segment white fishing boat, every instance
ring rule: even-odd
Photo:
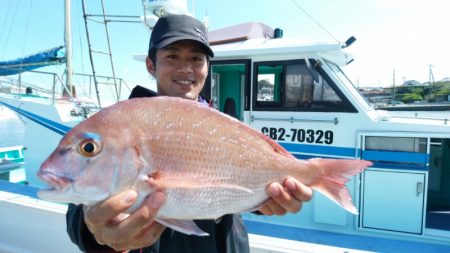
[[[28,183],[35,186],[39,181],[35,175],[39,167],[48,155],[57,145],[62,136],[75,125],[99,110],[102,106],[109,105],[118,101],[120,97],[120,90],[124,82],[120,77],[97,75],[93,66],[92,68],[93,74],[80,74],[74,73],[73,67],[71,21],[71,0],[65,0],[64,17],[65,30],[64,45],[13,60],[0,62],[0,76],[15,76],[15,79],[10,78],[10,86],[0,92],[0,106],[5,107],[17,113],[25,125],[24,143],[27,168],[26,173]],[[64,66],[60,72],[40,71],[36,68],[47,67],[53,65],[60,65]],[[112,86],[116,95],[107,99],[99,94],[110,91]],[[90,84],[77,85],[75,80],[88,79]],[[88,51],[92,58],[92,50]]]
[[[229,113],[275,140],[301,160],[315,157],[365,159],[375,164],[347,184],[360,215],[353,215],[346,212],[323,196],[316,194],[311,202],[305,204],[300,213],[277,217],[272,217],[244,214],[244,220],[249,231],[251,252],[450,252],[450,126],[447,118],[429,118],[392,116],[386,111],[375,110],[364,98],[340,69],[354,59],[345,50],[355,39],[350,39],[343,43],[306,43],[299,39],[282,37],[282,31],[260,23],[247,23],[210,32],[210,39],[215,56],[210,63],[210,73],[203,94],[213,99],[215,106],[220,110]],[[77,252],[77,248],[69,241],[65,231],[65,206],[36,199],[36,187],[0,181],[0,217],[9,217],[0,221],[0,252]],[[149,14],[144,20],[151,26],[152,13],[171,12],[163,5],[172,1],[143,1]]]

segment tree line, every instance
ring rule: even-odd
[[[438,102],[448,101],[448,98],[450,94],[450,81],[444,81],[438,82],[428,85],[420,86],[404,86],[392,87],[391,92],[393,96],[393,100],[400,101],[404,103],[413,103],[417,101]]]

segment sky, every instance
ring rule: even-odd
[[[343,69],[356,85],[362,87],[370,87],[399,85],[407,80],[429,81],[430,65],[435,82],[450,76],[450,34],[448,28],[450,21],[450,1],[445,0],[277,0],[187,0],[187,6],[191,13],[202,21],[207,14],[210,30],[236,24],[253,21],[265,23],[273,28],[281,28],[285,37],[299,38],[319,42],[343,42],[351,36],[355,36],[357,41],[345,50],[354,56],[354,61]],[[0,60],[9,60],[64,44],[63,0],[0,0]],[[154,89],[154,81],[146,71],[144,63],[133,59],[133,55],[146,53],[150,34],[142,24],[128,23],[110,23],[109,28],[111,45],[116,76],[122,77],[131,88],[137,83]],[[72,0],[73,51],[75,72],[91,73],[82,14],[81,0]],[[106,14],[142,16],[143,12],[141,0],[104,0]],[[96,49],[105,50],[107,46],[103,31],[101,26],[90,23],[92,46]],[[107,58],[95,55],[94,60],[98,75],[111,75],[111,71],[105,67]],[[100,0],[88,0],[87,12],[91,14],[101,14]],[[80,83],[86,80],[75,80]],[[64,70],[60,65],[59,70]]]

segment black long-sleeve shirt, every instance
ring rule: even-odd
[[[249,253],[248,236],[242,220],[239,215],[224,215],[218,223],[213,220],[205,220],[195,221],[199,228],[208,233],[210,236],[202,236],[188,235],[166,228],[158,241],[153,245],[142,250],[134,250],[130,253],[140,252],[149,253]],[[84,222],[82,205],[70,205],[66,216],[67,222],[67,231],[73,243],[77,244],[80,249],[84,252],[115,252],[111,248],[98,244]]]
[[[155,253],[249,253],[248,235],[242,219],[239,215],[231,214],[223,216],[218,222],[211,220],[203,220],[195,221],[199,228],[208,233],[210,236],[202,236],[188,235],[166,228],[158,241],[153,245],[144,249],[131,251],[132,253],[136,252]],[[70,204],[66,215],[67,227],[67,231],[72,241],[84,252],[115,252],[111,248],[98,244],[84,222],[84,217],[82,205],[74,205]],[[154,92],[140,86],[136,86],[132,92],[129,98],[156,96]]]

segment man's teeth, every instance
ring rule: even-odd
[[[177,82],[181,84],[183,84],[188,85],[193,83],[193,81],[187,80],[178,80]]]

